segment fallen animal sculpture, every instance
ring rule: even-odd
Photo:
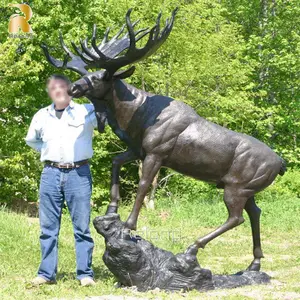
[[[247,285],[268,283],[271,279],[266,273],[254,271],[246,271],[239,274],[231,275],[212,275],[210,270],[201,268],[195,256],[186,253],[182,253],[175,255],[168,251],[157,248],[149,242],[138,236],[132,236],[126,229],[118,214],[111,214],[95,218],[93,222],[96,230],[100,234],[105,238],[106,248],[103,258],[105,264],[123,286],[136,286],[139,291],[145,291],[157,288],[172,291],[186,291],[195,289],[200,291],[218,288],[233,288]]]

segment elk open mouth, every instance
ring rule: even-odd
[[[81,85],[73,84],[71,85],[70,86],[68,90],[68,94],[73,97],[78,98],[82,96],[86,93],[87,89],[85,90]]]

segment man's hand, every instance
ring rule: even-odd
[[[107,121],[107,116],[106,112],[96,112],[97,126],[98,131],[101,133],[103,133],[105,130],[105,125]]]

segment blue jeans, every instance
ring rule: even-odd
[[[92,179],[89,165],[87,164],[75,169],[60,169],[50,166],[45,166],[42,172],[40,186],[40,191],[39,214],[41,231],[40,240],[42,256],[42,260],[38,272],[38,276],[45,278],[47,280],[55,280],[57,271],[58,253],[58,239],[63,205],[65,200],[69,209],[73,225],[75,241],[77,269],[77,279],[81,279],[85,277],[93,277],[94,275],[91,268],[94,243],[90,233],[89,225],[90,221],[90,201],[92,189]]]

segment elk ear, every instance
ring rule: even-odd
[[[135,66],[131,66],[130,68],[126,70],[122,70],[115,73],[114,73],[113,77],[116,78],[120,79],[124,79],[129,77],[133,74],[135,70]]]

